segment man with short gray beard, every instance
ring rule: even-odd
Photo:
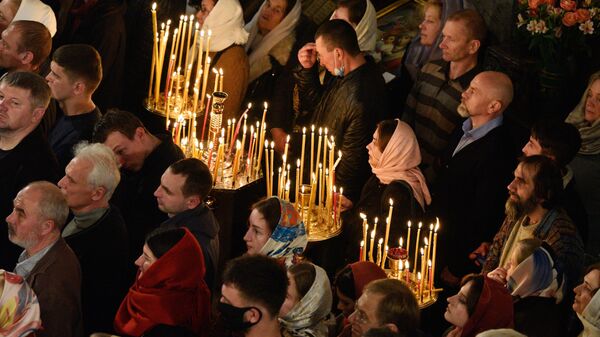
[[[459,112],[464,113],[468,118],[463,124],[461,130],[453,135],[446,153],[441,158],[442,165],[437,182],[433,187],[433,198],[432,209],[439,218],[445,233],[440,245],[439,263],[442,280],[449,286],[457,286],[464,275],[478,271],[477,266],[469,259],[469,255],[482,241],[490,241],[502,222],[504,216],[503,205],[506,195],[506,185],[510,182],[511,172],[515,166],[515,156],[507,130],[503,123],[503,114],[511,102],[513,95],[513,86],[509,77],[501,72],[485,71],[475,76],[467,89],[463,92]]]
[[[69,210],[66,201],[58,187],[51,183],[43,181],[31,183],[19,191],[13,202],[14,207],[12,212],[6,219],[8,226],[8,236],[10,241],[24,249],[19,258],[15,273],[23,277],[34,291],[40,303],[41,316],[43,331],[36,332],[36,336],[47,337],[83,336],[80,298],[81,272],[79,263],[74,253],[61,237],[61,231],[65,224]]]
[[[525,239],[537,238],[548,243],[556,255],[556,269],[566,280],[566,289],[572,289],[578,280],[583,267],[583,244],[575,226],[560,205],[561,195],[563,193],[562,176],[558,167],[548,157],[538,155],[522,158],[514,173],[514,180],[508,185],[509,197],[506,203],[506,217],[499,231],[495,236],[487,254],[487,258],[483,267],[483,272],[487,273],[499,267],[504,269],[518,241]]]

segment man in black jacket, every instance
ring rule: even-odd
[[[487,71],[476,75],[462,95],[462,101],[457,110],[461,115],[469,118],[463,123],[461,132],[455,134],[443,159],[438,183],[435,187],[432,208],[439,217],[444,240],[440,241],[440,268],[442,278],[449,286],[458,286],[461,277],[476,270],[475,266],[469,259],[469,254],[482,242],[491,240],[501,224],[504,217],[504,203],[507,195],[506,188],[511,179],[511,172],[515,166],[515,162],[507,132],[503,124],[503,113],[512,100],[513,88],[511,80],[504,73]]]
[[[385,103],[385,86],[383,78],[373,62],[365,57],[360,51],[356,34],[352,26],[343,20],[330,20],[321,25],[315,35],[316,42],[306,44],[298,53],[298,59],[301,66],[294,74],[298,86],[301,110],[309,112],[312,125],[329,129],[329,135],[333,135],[337,149],[341,149],[342,157],[335,172],[335,185],[343,188],[342,211],[351,208],[359,199],[362,187],[370,175],[370,167],[368,163],[368,153],[366,147],[371,141],[376,125],[387,113]],[[352,230],[345,227],[341,236],[312,246],[307,256],[327,270],[333,271],[345,264],[343,252],[339,247]],[[317,58],[321,66],[334,76],[321,85],[318,75]]]
[[[38,75],[27,72],[11,72],[0,79],[0,219],[6,218],[13,208],[12,202],[19,190],[32,181],[45,180],[54,182],[58,180],[58,165],[47,141],[42,134],[39,126],[50,100],[50,90],[44,79]],[[12,270],[17,259],[20,249],[8,241],[6,226],[0,226],[0,269]]]
[[[124,221],[118,209],[110,205],[109,201],[121,178],[115,157],[110,148],[100,143],[90,144],[82,143],[75,148],[75,156],[66,167],[64,176],[58,184],[74,217],[64,228],[62,236],[75,253],[80,263],[82,272],[82,308],[86,335],[99,331],[111,331],[115,314],[126,292],[127,287],[134,281],[125,278],[129,255],[129,242]]]
[[[132,257],[141,252],[145,237],[151,230],[156,228],[167,218],[166,214],[160,211],[153,193],[159,185],[161,176],[168,166],[184,157],[180,148],[174,144],[169,134],[159,135],[154,135],[148,132],[140,120],[129,112],[118,110],[109,110],[96,125],[93,137],[95,141],[104,143],[114,152],[121,167],[121,180],[111,200],[121,211],[127,227],[130,239],[130,250]]]
[[[342,151],[342,158],[335,173],[336,185],[344,188],[344,203],[348,208],[357,201],[363,185],[370,174],[366,147],[371,141],[376,125],[387,113],[385,102],[385,86],[383,78],[371,60],[366,59],[359,49],[356,34],[351,25],[342,20],[330,20],[321,25],[316,33],[316,42],[307,44],[298,52],[298,58],[302,68],[294,73],[299,89],[301,109],[311,114],[311,121],[318,127],[328,127],[330,135],[335,137],[336,147]],[[324,85],[319,83],[317,59],[334,77]]]
[[[204,202],[212,188],[212,175],[205,163],[195,158],[187,158],[174,163],[162,175],[160,184],[154,193],[157,200],[159,209],[168,214],[169,218],[161,226],[187,227],[197,240],[203,252],[206,269],[205,279],[210,289],[214,290],[219,258],[219,225],[213,213]]]

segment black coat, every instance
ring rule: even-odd
[[[514,301],[514,326],[515,330],[524,334],[529,337],[555,337],[564,336],[567,317],[564,304],[555,304],[556,298],[551,298],[534,296],[530,296]]]
[[[389,198],[393,199],[394,203],[394,207],[392,215],[392,223],[390,227],[389,243],[389,247],[397,247],[399,237],[402,236],[406,245],[407,221],[411,220],[414,224],[423,218],[424,212],[421,206],[415,198],[411,187],[405,182],[400,180],[394,181],[389,184],[382,184],[376,175],[372,175],[367,181],[363,187],[359,201],[348,214],[344,214],[344,226],[350,227],[351,237],[349,240],[351,248],[348,253],[352,254],[350,262],[356,261],[358,257],[356,246],[362,239],[362,220],[358,214],[362,213],[366,214],[368,218],[368,222],[371,230],[373,229],[373,218],[378,217],[379,219],[376,240],[385,235],[385,219],[387,218],[389,210]]]
[[[504,220],[504,205],[508,195],[507,186],[512,179],[512,172],[516,166],[511,145],[505,126],[499,126],[490,131],[482,138],[468,145],[451,157],[462,135],[462,129],[455,134],[442,161],[442,168],[440,172],[438,183],[435,187],[432,208],[440,220],[440,252],[440,272],[445,265],[456,276],[460,277],[475,270],[475,265],[468,259],[468,255],[484,241],[490,242]]]
[[[114,318],[121,302],[126,295],[128,286],[134,281],[127,279],[125,271],[129,263],[129,241],[124,221],[118,209],[112,205],[107,211],[96,223],[82,231],[72,234],[64,239],[74,252],[80,263],[82,275],[82,309],[84,321],[84,327],[86,335],[99,331],[112,331]]]
[[[173,143],[170,135],[156,135],[162,141],[145,160],[142,168],[137,172],[121,170],[121,181],[110,201],[121,211],[126,224],[130,240],[130,251],[133,261],[141,252],[145,237],[150,231],[158,227],[168,216],[158,208],[157,201],[153,194],[160,184],[161,176],[172,163],[184,158],[181,149]]]
[[[354,202],[358,200],[362,187],[370,175],[366,146],[370,143],[377,124],[387,115],[387,102],[385,98],[385,85],[382,75],[370,59],[365,64],[342,77],[335,77],[326,82],[325,87],[318,82],[317,65],[310,69],[297,68],[294,74],[298,85],[301,110],[306,111],[310,114],[312,122],[318,127],[327,127],[330,135],[335,136],[336,150],[342,150],[343,156],[336,170],[336,186],[344,188],[344,194]]]
[[[194,209],[184,211],[174,216],[163,222],[162,226],[184,227],[189,229],[198,242],[202,250],[205,261],[206,272],[205,276],[205,280],[211,292],[215,289],[216,283],[217,270],[219,259],[219,224],[213,213],[204,202]]]
[[[4,219],[12,212],[13,206],[13,200],[21,189],[31,182],[41,180],[46,180],[54,183],[58,181],[59,177],[59,171],[56,159],[52,152],[48,143],[38,127],[22,140],[16,147],[9,151],[0,150],[0,218],[4,223],[0,227],[0,268],[7,270],[13,270],[19,254],[23,250],[10,242],[9,243],[6,224]]]

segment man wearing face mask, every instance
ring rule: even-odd
[[[278,318],[279,311],[286,297],[288,280],[285,270],[274,259],[259,255],[246,255],[229,261],[225,268],[223,275],[222,295],[218,307],[223,326],[232,332],[242,333],[247,337],[278,337],[282,336]]]
[[[377,123],[388,114],[385,96],[385,86],[383,78],[373,62],[365,57],[358,45],[356,33],[351,25],[342,20],[330,20],[321,25],[315,35],[316,42],[306,44],[298,53],[300,66],[294,74],[298,86],[300,101],[300,111],[310,115],[309,121],[317,127],[328,127],[329,135],[335,137],[336,148],[342,151],[342,158],[336,170],[336,185],[344,188],[343,210],[350,208],[358,200],[362,186],[370,174],[366,147],[370,142]],[[335,76],[322,85],[319,83],[317,59],[320,65]]]

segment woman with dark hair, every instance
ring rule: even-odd
[[[337,298],[337,309],[341,311],[341,315],[336,318],[336,336],[341,334],[342,330],[351,328],[346,319],[355,311],[355,303],[362,294],[365,286],[372,281],[387,278],[387,276],[383,269],[372,262],[366,261],[360,261],[348,265],[342,269],[336,274],[334,282],[334,288]]]
[[[158,331],[186,331],[202,336],[207,335],[210,312],[210,292],[204,280],[205,267],[203,254],[198,243],[192,234],[185,228],[159,228],[149,234],[144,245],[142,254],[135,262],[139,269],[136,280],[123,301],[115,317],[114,326],[117,332],[131,336],[147,336]]]
[[[289,266],[293,263],[294,256],[299,255],[305,250],[308,240],[305,228],[294,205],[277,197],[270,197],[262,200],[254,204],[248,220],[248,229],[244,237],[247,247],[247,253],[251,255],[258,254],[284,260],[286,265]]]
[[[328,327],[325,322],[330,314],[332,302],[332,296],[330,283],[326,272],[320,267],[310,263],[305,262],[301,262],[290,267],[287,272],[289,281],[287,296],[280,310],[280,322],[285,331],[284,335],[294,337],[328,337]]]
[[[572,307],[583,327],[578,329],[580,334],[573,333],[579,337],[585,337],[600,336],[600,292],[598,291],[600,288],[600,263],[597,263],[588,267],[587,272],[581,284],[574,288],[575,298]]]
[[[379,61],[379,57],[374,53],[377,40],[378,31],[377,27],[376,10],[370,0],[337,0],[337,6],[330,19],[340,19],[345,21],[352,25],[356,32],[360,49],[362,52],[366,52],[375,57],[375,61]]]
[[[506,288],[501,284],[485,276],[476,274],[471,274],[464,277],[461,283],[461,287],[459,293],[447,299],[448,305],[444,317],[453,326],[447,330],[444,336],[449,337],[474,337],[479,333],[491,329],[508,328],[512,328],[513,324],[513,305],[512,298]]]
[[[363,186],[358,203],[353,207],[354,211],[345,217],[344,221],[354,224],[348,227],[354,229],[350,242],[360,242],[361,230],[359,212],[367,215],[369,223],[372,223],[373,218],[378,217],[381,224],[385,223],[389,208],[389,200],[392,199],[394,206],[390,234],[391,242],[397,242],[408,220],[417,221],[422,219],[427,205],[431,204],[431,197],[424,177],[419,167],[421,160],[419,147],[414,132],[407,124],[399,120],[385,120],[380,122],[373,136],[373,141],[367,146],[369,157],[369,162],[373,174]],[[385,225],[381,225],[375,237],[383,237],[385,230]],[[355,255],[357,249],[353,249],[349,254]],[[353,257],[353,261],[358,259]]]

